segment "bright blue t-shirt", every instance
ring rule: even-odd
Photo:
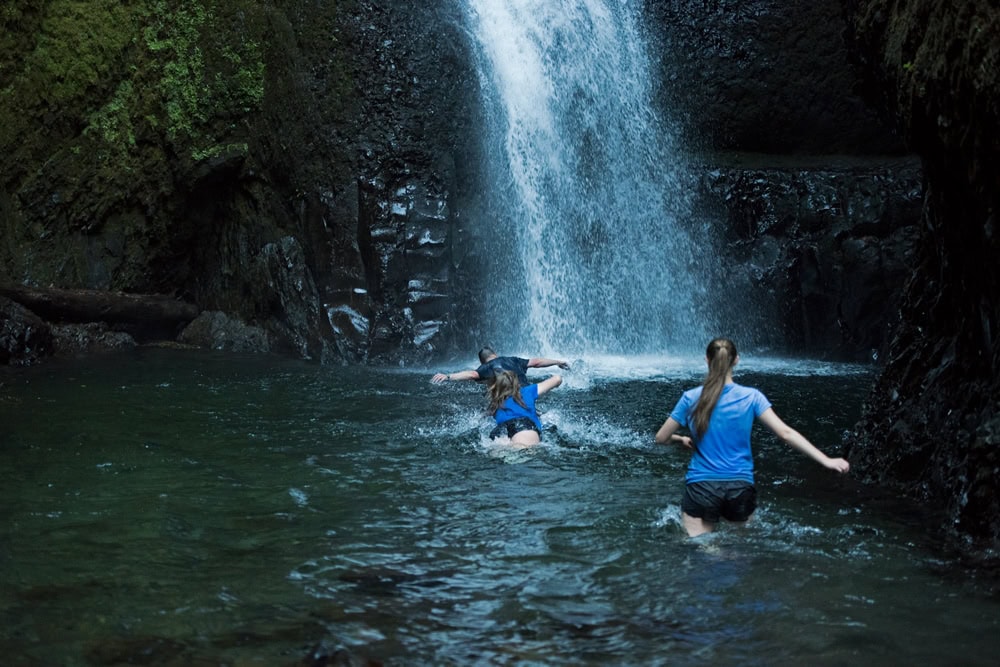
[[[540,432],[542,428],[535,406],[536,401],[538,397],[538,384],[531,384],[520,389],[521,397],[527,408],[524,407],[517,403],[513,397],[508,397],[503,404],[497,410],[494,415],[497,424],[501,424],[515,418],[529,418],[538,428]]]
[[[753,388],[732,383],[725,385],[713,411],[707,431],[701,439],[696,441],[695,449],[686,476],[686,482],[742,480],[753,483],[754,479],[750,436],[754,420],[772,406],[763,393]],[[693,410],[702,392],[702,386],[684,392],[670,416],[677,422],[688,427],[694,437]]]

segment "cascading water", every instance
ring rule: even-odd
[[[712,243],[690,229],[690,191],[675,136],[653,108],[650,63],[640,24],[638,3],[631,0],[465,0],[470,28],[475,38],[479,69],[488,119],[486,171],[491,179],[490,216],[495,219],[488,271],[489,295],[485,321],[494,329],[489,336],[506,347],[540,352],[633,354],[702,347],[712,326],[705,318],[706,267],[714,265]]]

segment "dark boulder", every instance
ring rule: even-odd
[[[267,332],[234,319],[219,311],[204,311],[179,334],[178,339],[180,343],[211,349],[245,353],[262,353],[271,351],[271,344]]]
[[[14,366],[30,365],[51,355],[54,349],[52,329],[44,320],[20,304],[4,296],[0,296],[0,364]]]

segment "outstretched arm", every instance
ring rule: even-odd
[[[537,384],[538,395],[543,394],[559,386],[562,382],[562,377],[558,375],[554,375]]]
[[[679,442],[688,449],[693,449],[692,445],[692,441],[690,437],[676,434],[675,432],[681,425],[670,416],[667,419],[657,432],[655,436],[655,441],[660,444],[665,444],[670,441]]]
[[[769,408],[759,416],[759,420],[779,438],[790,446],[808,456],[827,468],[840,473],[846,473],[849,469],[849,464],[844,458],[830,458],[816,447],[797,431],[786,424],[778,417],[772,408]]]
[[[480,376],[476,370],[468,370],[452,373],[438,373],[433,376],[431,381],[435,383],[440,383],[446,381],[479,380]]]
[[[545,358],[530,358],[527,364],[529,368],[539,368],[544,367],[557,366],[563,369],[568,369],[569,365],[567,361]]]

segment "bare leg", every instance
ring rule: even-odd
[[[695,537],[702,534],[711,532],[715,529],[715,524],[705,521],[701,518],[694,517],[682,512],[682,521],[685,529],[690,537]]]
[[[540,444],[540,435],[535,431],[530,429],[516,432],[510,441],[511,445],[517,447],[525,447]]]

